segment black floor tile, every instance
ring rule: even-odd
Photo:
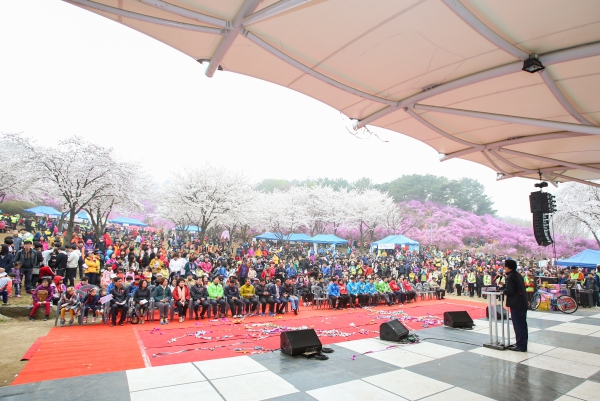
[[[529,334],[529,341],[535,343],[543,344],[585,352],[592,353],[600,355],[600,338],[573,334],[556,332],[556,331],[541,330]]]
[[[39,391],[51,399],[77,400],[76,399],[95,401],[106,400],[128,401],[130,400],[128,383],[126,373],[124,371],[88,376],[83,376],[51,381],[41,382]]]
[[[528,327],[533,328],[544,329],[552,327],[561,324],[563,324],[563,322],[559,322],[555,321],[540,319],[530,318],[528,316],[527,321]]]
[[[468,352],[458,354],[405,368],[407,370],[459,387],[464,387],[464,385],[475,381],[484,385],[494,385],[498,372],[510,369],[515,363]]]
[[[588,380],[598,382],[600,382],[600,371],[589,377],[588,376]]]
[[[43,395],[43,392],[40,392],[40,382],[36,383],[26,384],[21,385],[0,387],[0,400],[5,401],[30,401],[34,400]]]
[[[352,380],[360,379],[369,376],[397,370],[398,367],[364,356],[360,356],[352,360],[354,352],[345,348],[333,345],[334,353],[328,354],[329,360],[323,361],[301,357],[291,357],[274,353],[271,358],[264,358],[264,354],[259,358],[251,357],[265,367],[293,385],[299,390],[306,391],[342,383]]]
[[[589,325],[598,326],[600,331],[600,319],[596,318],[587,317],[583,317],[572,322],[572,323],[585,324]]]
[[[299,393],[295,393],[283,396],[268,399],[268,401],[315,401],[315,398],[311,397],[311,396],[304,392],[297,392]]]

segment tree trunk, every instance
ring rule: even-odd
[[[73,236],[74,222],[76,216],[75,213],[75,207],[71,207],[69,213],[69,218],[66,236],[65,237],[65,245],[70,244],[71,241]]]

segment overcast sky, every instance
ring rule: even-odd
[[[387,144],[375,138],[360,140],[350,135],[339,112],[318,101],[286,88],[245,76],[218,71],[212,79],[205,76],[203,66],[187,56],[153,39],[124,26],[59,0],[0,0],[0,132],[22,132],[44,144],[73,135],[79,135],[90,141],[114,148],[118,154],[132,161],[138,161],[159,183],[168,177],[169,173],[193,164],[223,164],[246,171],[254,183],[266,178],[299,179],[325,177],[353,180],[366,176],[379,183],[413,173],[442,175],[452,179],[470,177],[482,182],[500,215],[530,219],[528,195],[533,189],[534,181],[516,178],[497,182],[495,172],[481,165],[457,159],[441,163],[435,150],[413,139],[392,131],[372,128]]]

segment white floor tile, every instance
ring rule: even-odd
[[[482,347],[468,351],[470,352],[485,356],[491,357],[512,362],[518,363],[533,357],[533,356],[538,355],[532,352],[518,352],[507,350],[498,350]]]
[[[562,348],[556,348],[552,350],[545,353],[545,356],[551,357],[594,366],[600,368],[600,355],[591,353],[573,350]]]
[[[209,380],[246,374],[250,373],[254,373],[267,370],[264,366],[247,356],[235,357],[218,359],[195,362],[194,363]]]
[[[234,378],[228,377],[219,379],[211,380],[213,384],[223,396],[227,400],[232,400],[237,401],[241,400],[248,401],[258,401],[270,398],[282,396],[298,392],[294,386],[272,372],[267,371],[237,376]],[[200,396],[194,399],[201,399]]]
[[[549,316],[550,313],[548,312],[530,311],[527,312],[527,317],[530,318],[543,318],[547,316]]]
[[[581,399],[573,397],[567,395],[563,395],[555,400],[556,401],[581,401]]]
[[[590,365],[569,361],[562,359],[554,358],[544,355],[538,355],[521,363],[522,364],[538,368],[585,379],[597,372],[600,368]]]
[[[600,314],[595,314],[593,315],[587,316],[591,318],[596,318],[600,319]]]
[[[567,395],[578,398],[584,400],[594,401],[600,400],[600,383],[590,381],[586,381],[580,385],[567,393]]]
[[[463,352],[462,350],[446,346],[431,342],[424,341],[418,344],[412,345],[402,349],[403,350],[436,359],[442,358],[453,355]]]
[[[553,313],[548,313],[546,316],[538,317],[539,319],[546,320],[561,322],[569,322],[577,320],[582,318],[584,316],[577,316],[564,314],[561,312],[551,312]]]
[[[384,350],[391,345],[397,345],[397,343],[391,343],[379,340],[373,339],[362,339],[358,340],[354,340],[335,344],[348,349],[349,349],[357,353],[362,353],[370,351]]]
[[[446,401],[450,400],[471,401],[493,401],[493,399],[462,389],[462,388],[455,387],[450,389],[433,395],[422,399],[422,401]]]
[[[200,399],[203,401],[222,401],[223,399],[208,381],[203,382],[191,383],[173,386],[164,387],[134,392],[130,393],[131,401],[165,400],[189,400]]]
[[[130,370],[127,370],[126,373],[130,391],[138,391],[161,387],[204,381],[206,380],[200,372],[189,362],[184,364],[180,364]]]
[[[398,401],[407,401],[404,398],[397,396],[361,380],[355,380],[306,392],[307,394],[320,401],[344,400],[345,401],[379,401],[383,400]]]
[[[529,341],[527,346],[528,350],[528,353],[541,354],[545,353],[556,348],[556,347],[551,346],[543,344],[539,344],[530,342]]]
[[[600,331],[600,326],[590,325],[586,324],[570,323],[564,323],[546,329],[546,330],[559,332],[564,333],[583,335],[590,335],[596,333]]]
[[[404,368],[426,362],[433,361],[434,359],[429,357],[411,352],[406,351],[403,349],[397,348],[372,353],[367,355],[368,357],[400,367]]]
[[[409,400],[415,400],[449,389],[454,386],[449,384],[421,375],[405,370],[395,371],[363,378],[363,380],[367,382],[391,392]]]

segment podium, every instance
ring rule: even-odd
[[[500,306],[504,305],[504,296],[502,292],[492,291],[485,291],[481,293],[487,295],[489,315],[489,343],[483,344],[484,347],[500,350],[505,350],[510,344],[510,317],[508,309],[506,313],[507,318],[504,319],[505,314],[501,312],[500,326],[501,330],[498,329],[498,317],[497,310],[498,300],[500,300]],[[506,328],[505,325],[505,319],[506,321]]]

